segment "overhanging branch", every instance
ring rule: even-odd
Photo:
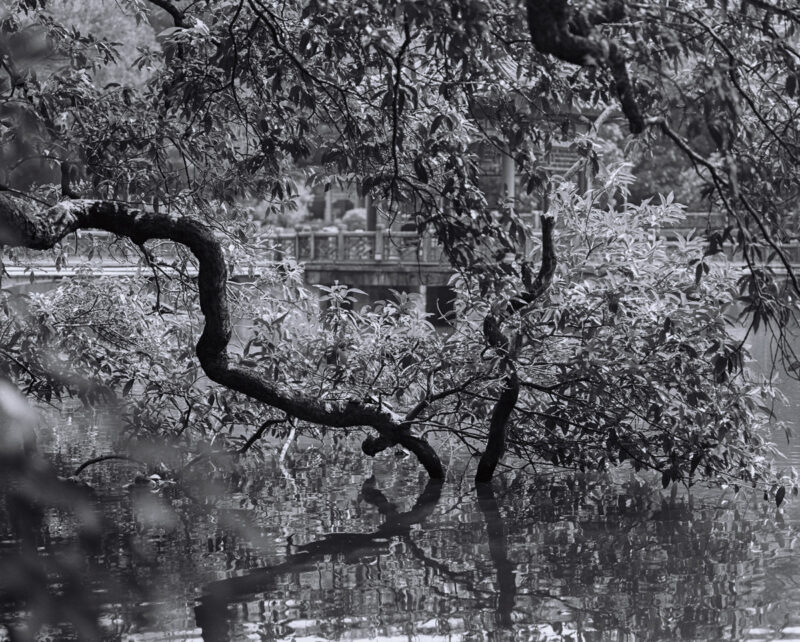
[[[266,378],[254,370],[230,363],[227,347],[231,337],[231,324],[227,301],[227,270],[222,248],[210,229],[202,223],[189,217],[133,210],[122,204],[107,201],[79,200],[62,202],[42,212],[6,194],[0,194],[0,244],[38,249],[49,249],[69,234],[81,229],[99,229],[128,238],[138,245],[154,239],[169,240],[186,246],[196,257],[199,265],[198,286],[200,307],[206,323],[195,349],[200,365],[211,380],[305,421],[333,427],[367,426],[373,428],[384,438],[402,446],[415,454],[432,478],[443,479],[444,473],[440,460],[431,446],[424,439],[412,435],[408,425],[386,411],[352,400],[346,403],[334,403],[294,392]]]
[[[542,53],[549,54],[563,61],[580,66],[590,65],[607,67],[613,79],[622,110],[628,120],[631,132],[637,134],[644,130],[644,122],[627,69],[625,58],[615,42],[603,39],[594,39],[590,37],[593,26],[619,20],[624,14],[624,4],[618,0],[597,3],[594,11],[588,15],[575,11],[566,0],[526,0],[528,25],[535,48]]]
[[[149,2],[159,7],[168,13],[172,17],[175,27],[182,28],[188,27],[187,26],[184,13],[168,0],[149,0]]]

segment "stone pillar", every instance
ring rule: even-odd
[[[364,205],[366,212],[366,231],[373,231],[377,229],[377,207],[368,193],[364,198]]]
[[[383,261],[384,239],[384,225],[378,225],[375,230],[375,234],[374,257],[375,261]]]
[[[511,199],[513,204],[515,197],[515,162],[513,157],[514,151],[507,144],[505,151],[502,156],[502,174],[506,200]]]
[[[325,199],[324,218],[324,223],[333,223],[333,214],[332,210],[333,198],[332,188],[330,188],[325,191],[324,195]]]
[[[338,233],[337,240],[337,258],[340,262],[346,258],[346,249],[345,245],[346,241],[344,234],[344,231],[340,228]]]

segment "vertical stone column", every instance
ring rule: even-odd
[[[345,260],[346,256],[346,249],[345,245],[346,241],[344,234],[344,231],[340,228],[337,238],[337,260],[341,261]]]
[[[333,197],[332,188],[326,190],[324,194],[325,199],[324,218],[325,223],[333,223],[333,215],[332,211]]]
[[[513,156],[515,150],[511,149],[509,145],[506,145],[505,153],[502,156],[502,174],[506,200],[511,199],[513,204],[515,197],[515,162]]]
[[[367,231],[373,231],[377,229],[377,207],[370,195],[368,193],[364,198],[364,207],[366,211],[366,227]]]
[[[384,229],[383,225],[377,225],[375,231],[374,257],[375,261],[383,261],[384,239]]]

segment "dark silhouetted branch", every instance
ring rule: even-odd
[[[281,419],[273,419],[265,421],[245,443],[239,450],[239,454],[244,454],[261,438],[266,430],[273,426],[289,421],[290,417],[288,416]]]
[[[227,300],[227,267],[222,247],[209,227],[190,217],[133,210],[123,204],[105,201],[83,200],[64,201],[42,212],[22,201],[0,192],[0,244],[38,249],[49,249],[69,234],[81,229],[99,229],[127,238],[140,245],[152,239],[169,240],[186,246],[198,260],[198,294],[205,325],[196,347],[196,354],[205,373],[212,381],[280,410],[301,420],[332,427],[370,426],[381,435],[415,454],[432,478],[444,478],[444,470],[437,454],[427,441],[411,434],[410,427],[388,412],[357,400],[335,403],[292,391],[252,369],[232,364],[227,349],[232,332]]]
[[[110,454],[96,457],[84,462],[74,471],[73,476],[77,477],[85,469],[95,464],[107,461],[118,460],[127,461],[143,465],[145,463],[130,456],[124,455]]]
[[[150,3],[159,7],[168,13],[172,17],[175,27],[181,28],[185,28],[189,25],[187,25],[184,13],[168,0],[149,0]]]
[[[508,419],[515,408],[519,393],[519,381],[515,367],[509,365],[509,371],[504,379],[502,391],[492,413],[486,447],[480,459],[477,470],[475,480],[477,484],[488,483],[492,478],[496,468],[506,449]]]
[[[479,484],[488,483],[492,478],[497,466],[506,450],[508,420],[515,407],[519,396],[520,384],[513,358],[509,346],[510,342],[502,331],[501,326],[504,316],[532,306],[538,298],[542,296],[551,285],[557,265],[557,256],[555,251],[554,236],[555,221],[553,217],[541,215],[542,233],[542,254],[539,272],[534,279],[530,274],[529,267],[525,264],[522,271],[523,281],[526,291],[507,306],[502,315],[491,311],[484,320],[483,329],[486,341],[502,358],[506,374],[503,380],[503,388],[492,412],[486,446],[479,462],[475,480]]]
[[[620,20],[624,15],[624,4],[618,0],[598,3],[592,13],[585,15],[579,12],[566,0],[527,0],[527,11],[529,28],[535,49],[543,53],[550,54],[563,61],[582,66],[605,66],[610,71],[623,112],[627,118],[632,133],[637,134],[644,130],[644,122],[628,72],[625,58],[615,42],[602,39],[592,39],[591,34],[593,26]]]

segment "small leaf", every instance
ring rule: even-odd
[[[16,343],[23,334],[23,330],[19,330],[14,334],[6,344],[5,347],[9,351]]]
[[[784,499],[786,494],[786,490],[784,486],[780,486],[777,491],[775,497],[776,507],[780,507]]]
[[[697,468],[703,457],[704,453],[702,452],[695,453],[692,458],[690,464],[690,476],[694,473]]]
[[[413,162],[413,166],[416,176],[420,182],[424,183],[428,183],[428,174],[423,162],[420,158],[416,158]]]
[[[130,392],[132,388],[134,383],[134,379],[129,379],[126,383],[122,390],[122,395],[123,397],[127,397]]]
[[[158,33],[156,37],[158,38],[162,37],[167,38],[183,30],[182,28],[176,27],[170,27],[165,29]]]
[[[791,97],[795,95],[797,87],[797,78],[795,74],[791,73],[786,78],[785,90],[787,95]]]

